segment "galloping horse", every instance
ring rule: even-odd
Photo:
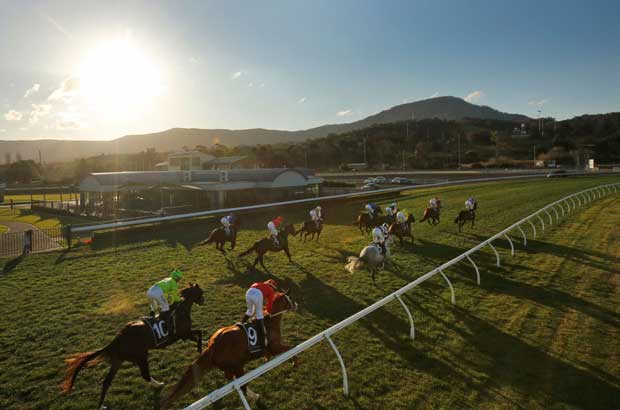
[[[236,243],[236,238],[240,225],[238,217],[234,217],[233,222],[230,228],[230,232],[228,234],[223,226],[213,229],[211,233],[208,238],[201,242],[197,245],[203,245],[215,242],[216,246],[216,249],[220,250],[225,256],[226,250],[225,251],[224,246],[227,241],[231,243],[230,251],[234,250]]]
[[[371,244],[363,248],[358,257],[350,256],[347,258],[348,264],[344,267],[352,274],[358,269],[365,265],[371,274],[373,284],[375,284],[375,276],[379,269],[379,267],[383,268],[387,259],[389,258],[390,254],[389,248],[393,240],[392,236],[388,236],[388,238],[385,242],[386,254],[383,255],[377,245]]]
[[[388,232],[390,236],[394,235],[398,237],[400,242],[401,247],[404,244],[403,237],[410,237],[413,245],[414,239],[412,228],[412,223],[416,221],[411,213],[409,215],[406,221],[401,223],[396,222],[390,225]]]
[[[290,262],[292,262],[292,260],[288,245],[288,235],[296,236],[295,228],[293,224],[287,224],[280,232],[278,236],[279,244],[278,246],[275,245],[272,238],[264,238],[255,242],[253,246],[246,251],[238,255],[242,257],[247,255],[256,250],[257,255],[253,263],[253,267],[256,267],[258,261],[264,269],[268,270],[264,264],[264,256],[267,251],[275,252],[284,251],[286,254]]]
[[[471,226],[473,229],[476,216],[475,210],[462,210],[454,221],[455,224],[458,224],[459,230],[460,233],[466,221],[470,220],[471,222]]]
[[[440,208],[438,209],[427,207],[425,210],[423,217],[419,222],[421,223],[425,221],[430,225],[432,220],[432,225],[436,225],[441,222],[440,221]]]
[[[311,236],[310,240],[314,240],[314,238],[316,233],[316,239],[318,243],[319,238],[323,228],[323,217],[318,222],[318,223],[312,220],[305,221],[303,227],[297,232],[300,236],[300,240],[306,241],[308,235],[312,235]]]
[[[367,235],[371,230],[371,229],[384,223],[391,223],[394,219],[387,216],[381,215],[375,215],[373,219],[367,212],[360,212],[355,222],[353,222],[353,225],[358,225],[359,229],[362,234],[366,233]],[[364,230],[361,229],[364,228]]]
[[[106,393],[122,363],[126,360],[137,365],[144,380],[158,387],[164,385],[151,377],[148,362],[148,351],[157,348],[163,348],[179,340],[196,340],[199,353],[202,349],[202,332],[198,330],[192,330],[191,315],[191,310],[193,303],[203,305],[203,292],[199,285],[190,283],[188,287],[182,290],[181,295],[183,299],[180,303],[173,305],[173,315],[176,326],[176,332],[164,343],[156,345],[154,332],[148,324],[142,320],[132,321],[125,325],[108,345],[98,350],[76,354],[67,359],[68,367],[62,386],[63,393],[69,393],[73,388],[78,372],[83,368],[92,366],[106,359],[110,362],[111,367],[103,383],[99,404],[99,408],[104,408],[103,404]],[[162,327],[157,328],[162,333]]]
[[[169,407],[171,403],[190,391],[203,375],[207,371],[214,367],[224,371],[226,379],[231,380],[235,377],[240,377],[245,373],[244,366],[247,362],[263,357],[270,358],[291,349],[290,347],[282,343],[281,330],[281,314],[286,311],[297,311],[297,303],[293,302],[287,292],[278,291],[275,296],[271,315],[265,315],[265,326],[267,330],[267,337],[268,341],[267,348],[255,353],[250,353],[248,346],[248,338],[244,330],[238,324],[221,328],[214,333],[209,340],[206,348],[198,359],[190,366],[177,384],[172,389],[170,393],[163,397],[160,403],[162,409]],[[247,389],[248,396],[257,400],[259,396]],[[246,385],[241,388],[246,393]],[[297,364],[295,357],[292,363]]]

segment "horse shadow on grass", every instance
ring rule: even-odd
[[[20,255],[6,262],[2,269],[2,274],[7,274],[14,270],[24,259],[24,255]]]

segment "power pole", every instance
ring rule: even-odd
[[[402,154],[402,169],[404,172],[405,168],[405,152],[403,149]]]
[[[460,133],[457,134],[458,146],[458,162],[457,166],[459,170],[461,167],[461,158],[460,141]]]
[[[365,136],[363,140],[363,148],[364,162],[366,165],[367,161],[367,156],[366,145],[366,141],[367,137]]]
[[[535,166],[536,158],[536,145],[534,145],[533,148],[533,156],[534,164]]]

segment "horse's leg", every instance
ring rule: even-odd
[[[221,242],[218,242],[218,249],[225,255],[226,255],[226,251],[224,247],[225,243],[225,240]]]
[[[283,248],[283,249],[285,252],[288,258],[291,263],[293,262],[292,259],[288,246],[288,245]]]
[[[103,404],[105,396],[115,376],[121,365],[121,360],[113,356],[110,361],[111,366],[109,371],[103,382],[100,398],[99,405],[99,409],[104,409]]]
[[[255,269],[257,264],[260,260],[262,255],[260,255],[262,254],[257,252],[257,255],[253,263],[253,266]]]
[[[268,270],[264,264],[264,253],[259,255],[259,260],[262,267],[267,273],[268,271]]]
[[[197,347],[198,353],[202,353],[202,331],[200,330],[192,330],[190,334],[190,340],[198,342],[197,343]]]
[[[231,246],[229,250],[231,251],[234,250],[234,249],[236,245],[236,237],[234,237],[229,241],[231,242]]]
[[[140,369],[141,375],[145,381],[149,382],[153,387],[162,388],[164,385],[164,383],[158,381],[153,378],[150,373],[148,362],[148,358],[147,354],[143,354],[145,355],[139,357],[136,362]]]
[[[316,240],[318,243],[322,230],[322,229],[318,231],[317,234]]]

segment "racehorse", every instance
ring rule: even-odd
[[[419,222],[421,223],[425,221],[430,225],[432,220],[432,225],[437,225],[440,221],[440,209],[435,209],[431,207],[427,207],[425,210],[423,217]]]
[[[379,269],[380,268],[384,268],[385,262],[390,256],[389,248],[393,240],[393,238],[389,235],[385,242],[386,253],[384,256],[378,246],[379,245],[371,244],[363,248],[358,257],[350,256],[347,258],[348,264],[344,267],[352,274],[358,269],[365,265],[371,274],[373,285],[375,285],[375,276]]]
[[[258,261],[264,269],[268,270],[264,264],[264,255],[269,251],[274,252],[278,252],[283,250],[286,254],[290,262],[292,262],[292,260],[288,244],[288,235],[296,236],[295,228],[293,224],[287,224],[278,234],[279,245],[276,246],[272,238],[264,238],[255,242],[253,246],[239,255],[242,257],[247,255],[256,250],[257,255],[253,263],[253,267],[256,267]]]
[[[316,239],[318,243],[319,238],[323,228],[323,217],[318,222],[311,220],[305,221],[304,224],[298,233],[300,236],[300,240],[306,241],[308,235],[312,235],[311,236],[310,240],[314,240],[314,238],[316,233]]]
[[[371,215],[366,212],[361,211],[359,214],[356,221],[352,223],[358,226],[361,233],[364,234],[364,232],[367,234],[376,226],[382,225],[384,223],[390,223],[394,219],[387,216],[381,215],[375,215],[374,218],[370,216]],[[364,230],[361,229],[364,228]]]
[[[163,397],[160,402],[161,410],[169,407],[171,403],[190,391],[203,375],[207,371],[213,368],[218,368],[225,372],[225,377],[229,380],[240,377],[245,373],[244,367],[247,362],[263,357],[268,359],[290,349],[290,347],[282,343],[281,328],[281,314],[287,311],[297,311],[297,304],[290,297],[288,292],[278,291],[273,302],[272,313],[265,316],[264,323],[267,330],[267,348],[255,353],[250,353],[248,346],[248,338],[245,331],[239,325],[233,325],[221,328],[214,333],[209,340],[207,346],[198,359],[194,361],[185,372],[180,381],[175,384],[169,394]],[[248,397],[252,399],[258,399],[258,395],[247,389]],[[297,366],[297,360],[293,357],[293,363]],[[246,393],[246,385],[241,388]]]
[[[471,226],[473,229],[476,216],[475,210],[462,210],[454,221],[455,224],[458,224],[459,230],[460,233],[466,221],[470,220],[471,222]]]
[[[62,386],[63,393],[69,393],[73,388],[78,372],[85,367],[91,367],[106,359],[110,362],[111,367],[103,383],[99,403],[99,408],[104,409],[103,403],[106,393],[122,363],[128,361],[136,364],[139,368],[143,379],[158,388],[164,385],[151,377],[148,362],[148,351],[157,348],[163,348],[179,340],[189,340],[197,341],[198,352],[202,351],[202,332],[198,330],[192,330],[191,315],[191,308],[194,303],[202,306],[203,300],[203,292],[199,285],[191,284],[181,291],[182,301],[172,306],[176,331],[171,335],[166,343],[156,345],[154,332],[144,320],[136,320],[128,323],[121,329],[113,340],[106,346],[98,350],[75,354],[66,360],[68,367]],[[161,326],[157,330],[162,331]]]
[[[394,235],[398,237],[400,242],[401,247],[404,244],[403,237],[410,237],[413,245],[414,239],[412,228],[412,223],[415,222],[414,216],[410,213],[407,220],[401,223],[396,222],[390,225],[388,232],[390,236]]]
[[[233,223],[230,228],[230,232],[228,234],[223,226],[213,229],[211,233],[208,238],[198,244],[199,246],[215,242],[216,246],[216,249],[220,250],[225,256],[227,250],[223,249],[226,242],[230,242],[231,246],[230,251],[234,250],[236,243],[237,232],[238,232],[240,225],[239,219],[234,216]]]

